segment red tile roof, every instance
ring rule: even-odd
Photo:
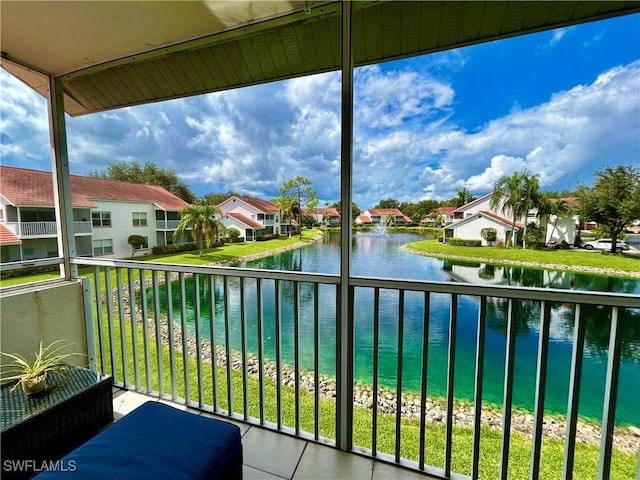
[[[268,201],[252,197],[238,196],[235,197],[259,210],[265,213],[278,213],[279,211],[278,206]]]
[[[410,218],[403,214],[399,209],[395,208],[383,208],[381,209],[368,209],[368,212],[373,216],[386,216],[390,215],[395,217],[402,216],[404,221],[408,223],[412,221]]]
[[[5,245],[19,244],[23,242],[16,236],[3,225],[0,224],[0,244]]]
[[[152,203],[165,210],[177,211],[189,204],[160,186],[117,181],[99,178],[71,175],[70,179],[72,195],[72,206],[79,208],[92,208],[96,207],[94,200],[130,201],[144,203]],[[15,206],[54,206],[52,173],[48,172],[12,167],[0,166],[0,193]]]
[[[265,229],[265,226],[239,213],[232,212],[228,212],[225,216],[230,217],[238,221],[255,230],[261,230]]]
[[[327,212],[330,216],[339,217],[341,216],[335,207],[318,207],[313,209],[303,208],[302,211],[306,213],[310,210],[313,210],[312,214],[323,215]]]
[[[512,220],[510,220],[495,214],[489,211],[479,211],[481,212],[477,212],[477,214],[482,214],[506,224],[511,225],[512,225]],[[523,226],[524,225],[520,222],[516,222],[515,225],[518,228],[522,228]]]
[[[358,218],[359,218],[362,223],[372,223],[372,220],[368,217],[361,213]]]
[[[442,215],[446,215],[451,214],[455,209],[456,211],[456,207],[450,206],[444,206],[446,207],[441,207],[437,208],[436,213]]]

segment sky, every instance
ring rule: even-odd
[[[538,174],[542,190],[562,190],[593,183],[594,173],[608,165],[640,165],[640,13],[443,52],[359,68],[354,73],[354,115],[353,198],[361,209],[370,208],[384,198],[415,203],[423,199],[446,200],[464,187],[477,197],[489,192],[498,178],[525,169]],[[333,72],[235,90],[109,111],[75,118],[67,117],[68,147],[71,173],[81,175],[106,169],[109,163],[128,161],[149,162],[175,170],[197,196],[231,191],[267,199],[276,198],[284,182],[298,175],[311,180],[320,200],[319,207],[340,199],[340,72]],[[7,165],[51,171],[45,99],[1,69],[0,74],[0,163]]]

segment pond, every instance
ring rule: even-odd
[[[640,294],[640,280],[556,271],[449,261],[414,255],[400,250],[401,245],[421,239],[418,234],[354,234],[352,265],[354,275],[367,277],[518,285],[622,292]],[[583,417],[601,419],[608,345],[610,313],[603,308],[587,308],[585,318],[587,327],[579,412]],[[574,313],[571,306],[557,304],[552,306],[549,360],[550,365],[545,404],[546,411],[565,415],[571,360]],[[533,408],[540,313],[540,303],[522,300],[518,303],[514,395],[514,407],[528,409]],[[636,405],[640,383],[640,309],[626,311],[623,326],[623,346],[616,423],[640,425],[640,412]],[[507,301],[490,297],[488,305],[483,402],[502,404],[506,340]],[[462,295],[458,302],[458,320],[454,391],[456,398],[473,401],[478,299]],[[243,267],[338,274],[339,267],[339,237],[328,235],[324,240],[312,246],[245,263]],[[430,300],[428,392],[430,396],[444,396],[446,391],[447,352],[451,295],[431,294]],[[424,310],[424,295],[407,291],[404,302],[403,359],[402,385],[405,392],[419,392]],[[398,319],[398,293],[383,289],[380,294],[379,331],[379,385],[395,389],[397,381]],[[358,383],[373,383],[373,293],[372,289],[358,288],[355,294],[355,376]],[[319,371],[327,375],[335,374],[335,286],[319,287]],[[301,283],[298,291],[299,311],[300,365],[305,371],[314,371],[314,294],[313,285]],[[281,358],[284,363],[293,364],[294,344],[293,282],[280,281]],[[275,360],[275,281],[262,281],[263,345],[265,358]],[[245,308],[248,348],[254,355],[257,351],[256,280],[246,280],[245,285]],[[240,281],[229,278],[228,285],[231,348],[240,350]],[[218,278],[213,285],[216,297],[215,314],[216,344],[224,344],[223,280]],[[201,330],[205,336],[210,335],[208,324],[209,309],[206,283],[201,294]],[[194,322],[192,300],[187,298],[187,308],[191,326]],[[177,286],[173,294],[175,312],[179,311],[179,292]]]

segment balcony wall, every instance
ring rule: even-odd
[[[87,355],[87,348],[82,280],[50,282],[0,289],[0,316],[2,320],[0,339],[3,351],[20,354],[30,359],[38,349],[41,341],[45,345],[57,340],[64,340],[72,345],[68,352],[77,352]],[[86,366],[88,360],[86,356],[68,359],[71,363]]]

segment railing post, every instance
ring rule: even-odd
[[[353,301],[354,289],[349,286],[351,274],[351,250],[352,194],[351,190],[352,178],[353,101],[353,66],[351,28],[352,1],[343,1],[342,6],[342,80],[341,112],[341,260],[339,293],[340,299],[337,332],[337,367],[336,374],[337,396],[336,429],[336,445],[343,450],[350,450],[352,446],[353,385]]]

